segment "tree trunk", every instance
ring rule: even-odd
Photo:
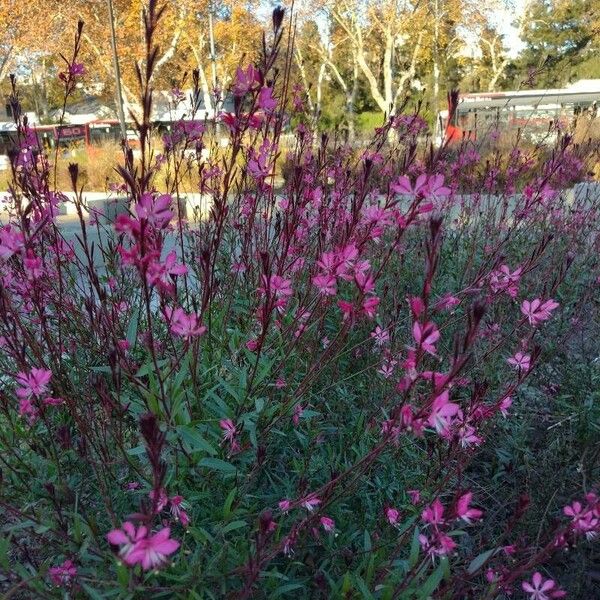
[[[300,74],[305,90],[305,92],[310,113],[314,114],[315,107],[311,96],[310,89],[310,85],[307,77],[306,70],[304,66],[304,60],[300,48],[296,46],[294,55]]]
[[[355,105],[358,88],[358,65],[355,59],[354,61],[353,72],[353,79],[352,86],[346,94],[346,118],[348,126],[348,139],[351,144],[355,139]]]
[[[5,53],[0,60],[0,81],[2,81],[6,75],[6,72],[10,63],[10,59],[12,55],[13,49],[12,45],[8,47]]]
[[[203,64],[201,55],[199,50],[200,50],[205,46],[204,42],[201,37],[199,41],[199,49],[198,49],[192,44],[192,51],[196,60],[199,76],[199,80],[205,108],[208,114],[216,117],[216,107],[214,106],[213,97],[210,90],[210,87]]]
[[[433,52],[433,111],[437,118],[439,107],[440,72],[439,57],[439,22],[441,17],[439,13],[439,0],[435,0],[434,7],[434,29]]]
[[[315,108],[314,112],[315,122],[318,121],[319,117],[321,113],[322,95],[322,85],[326,70],[326,66],[325,62],[322,62],[319,71],[316,88],[316,97]]]

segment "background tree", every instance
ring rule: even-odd
[[[535,72],[536,85],[559,87],[577,79],[600,77],[600,57],[597,53],[600,49],[600,4],[595,0],[533,0],[528,3],[526,13],[522,18],[522,38],[526,46],[520,57],[519,63],[521,75],[526,79]]]
[[[403,0],[377,0],[366,4],[357,0],[341,0],[330,5],[331,14],[334,20],[347,35],[351,45],[353,57],[366,81],[371,97],[380,111],[388,115],[396,114],[400,99],[416,76],[418,60],[424,48],[425,22],[425,12],[421,4]]]

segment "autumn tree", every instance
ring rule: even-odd
[[[255,15],[256,3],[251,1],[244,3],[234,0],[163,0],[164,12],[156,39],[160,50],[153,76],[155,89],[169,89],[182,80],[184,73],[198,69],[206,108],[213,109],[214,87],[225,89],[229,86],[240,61],[252,61],[260,40],[260,25]],[[52,57],[70,47],[78,18],[84,19],[85,24],[81,57],[86,66],[88,85],[96,84],[95,92],[112,90],[114,77],[110,40],[107,0],[32,0],[28,3],[4,0],[0,4],[0,75],[6,74],[13,65],[15,56]],[[143,11],[146,4],[145,0],[113,0],[117,40],[122,70],[122,88],[127,109],[135,108],[138,95],[135,67],[144,57]]]

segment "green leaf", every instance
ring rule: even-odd
[[[96,366],[90,367],[90,370],[95,372],[108,373],[112,373],[112,370],[110,366],[102,365],[104,366]]]
[[[82,582],[81,583],[81,584],[84,589],[92,600],[105,600],[105,596],[88,585]]]
[[[277,588],[270,596],[271,599],[277,598],[295,590],[304,589],[304,585],[297,583],[288,583]]]
[[[117,580],[119,584],[123,589],[127,589],[129,584],[130,571],[129,570],[124,563],[120,562],[117,565]]]
[[[216,458],[202,458],[198,463],[199,466],[205,467],[209,469],[214,470],[220,471],[227,474],[235,474],[237,471],[236,467],[230,463],[220,459]]]
[[[364,549],[367,553],[371,551],[372,545],[370,536],[368,531],[366,530],[365,529],[363,539],[364,537]]]
[[[227,382],[225,380],[221,378],[220,380],[220,384],[239,404],[240,400],[240,393],[236,390]]]
[[[440,561],[439,565],[421,586],[419,590],[419,596],[422,600],[426,600],[437,588],[444,577],[448,570],[448,561],[446,557],[443,557]]]
[[[135,375],[137,377],[141,377],[146,376],[152,373],[153,375],[155,368],[153,361],[151,361],[143,365],[142,365]],[[169,364],[169,359],[157,360],[158,369],[160,369]]]
[[[349,594],[347,593],[351,591],[352,587],[352,580],[349,572],[346,572],[344,576],[341,592],[342,596],[343,595]]]
[[[184,425],[176,428],[176,429],[188,446],[192,453],[203,451],[212,456],[215,456],[218,452],[201,434],[197,428],[189,425]]]
[[[227,533],[234,530],[247,526],[247,525],[246,521],[241,520],[237,520],[231,522],[224,526],[221,530],[222,533]]]
[[[138,456],[143,454],[147,451],[146,450],[145,446],[141,445],[127,450],[127,454],[134,456]]]
[[[417,526],[414,531],[411,546],[409,557],[409,565],[412,569],[416,564],[418,559],[420,546],[419,539],[420,531]]]
[[[7,572],[9,569],[8,553],[10,545],[10,538],[0,537],[0,564]]]
[[[195,540],[202,542],[214,543],[214,537],[205,529],[201,527],[188,527],[188,531],[191,533]]]
[[[478,571],[484,563],[485,564],[498,550],[498,548],[493,548],[482,553],[477,556],[472,560],[467,569],[467,572],[471,575]]]
[[[231,513],[231,507],[238,489],[235,486],[229,493],[225,501],[223,509],[223,519],[227,519]]]
[[[37,527],[37,524],[33,521],[28,519],[17,523],[12,525],[6,525],[2,527],[2,531],[11,532],[24,529]]]
[[[138,326],[140,313],[139,309],[135,309],[133,313],[127,329],[126,338],[127,341],[130,345],[133,348],[137,339]]]
[[[368,600],[375,600],[375,598],[368,588],[366,584],[363,579],[359,576],[355,574],[354,578],[358,587],[362,594],[362,597]]]

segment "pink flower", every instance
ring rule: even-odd
[[[481,518],[483,514],[481,510],[470,507],[471,500],[473,495],[472,492],[467,492],[458,499],[456,506],[456,511],[457,517],[470,524],[473,520],[477,520]]]
[[[132,237],[137,238],[141,235],[141,225],[139,220],[133,218],[127,214],[119,214],[116,218],[114,224],[115,231],[119,233],[124,233]],[[97,223],[89,223],[91,225]]]
[[[385,511],[385,514],[386,518],[391,525],[396,525],[398,522],[400,516],[400,512],[395,508],[391,507],[386,507],[384,513]]]
[[[456,433],[462,447],[466,448],[472,445],[479,445],[482,443],[483,439],[476,434],[476,430],[473,426],[466,424],[462,424],[458,429]]]
[[[4,227],[0,228],[0,258],[6,260],[7,260],[22,249],[25,242],[23,234],[12,227],[12,225],[7,225]]]
[[[435,304],[434,309],[439,310],[444,310],[451,309],[459,304],[460,304],[460,300],[454,296],[450,294],[446,294],[446,295],[439,299],[437,303]]]
[[[32,396],[40,396],[46,393],[52,374],[50,370],[44,369],[32,368],[29,374],[22,372],[17,373],[16,380],[21,387],[17,388],[16,393],[19,398],[28,398]]]
[[[167,557],[176,551],[180,546],[179,542],[170,538],[170,528],[166,527],[154,534],[143,538],[137,541],[125,560],[128,565],[140,564],[144,570],[156,569],[164,565],[167,561]]]
[[[182,496],[177,495],[172,497],[171,497],[169,501],[170,505],[170,510],[171,514],[175,520],[180,522],[183,527],[187,527],[190,521],[189,517],[186,511],[187,506]]]
[[[173,282],[172,278],[179,275],[185,275],[188,271],[186,266],[177,263],[177,259],[176,252],[173,250],[166,255],[164,263],[158,261],[154,261],[149,264],[146,274],[146,279],[150,285],[157,285],[162,291],[169,292],[173,291]]]
[[[196,314],[187,314],[180,308],[173,309],[168,307],[163,310],[166,319],[169,323],[170,331],[175,334],[183,337],[186,339],[190,339],[191,337],[203,335],[207,330],[206,326],[200,325],[199,318]]]
[[[407,490],[407,492],[406,492],[410,499],[413,505],[415,505],[419,503],[421,499],[421,494],[419,490]]]
[[[424,371],[420,373],[420,377],[425,380],[431,382],[435,388],[440,388],[444,386],[448,379],[448,375],[434,371]]]
[[[224,430],[223,436],[223,440],[231,442],[235,438],[236,432],[236,427],[231,419],[223,419],[219,421],[220,428]]]
[[[343,315],[343,319],[344,321],[351,318],[354,313],[354,307],[352,303],[343,300],[339,300],[337,304],[342,311]]]
[[[298,426],[301,418],[304,412],[304,407],[299,403],[294,407],[292,420],[295,426]]]
[[[512,398],[510,397],[506,397],[501,400],[501,401],[499,405],[499,409],[502,415],[505,419],[508,415],[508,411],[512,405]]]
[[[327,274],[320,274],[312,278],[312,282],[314,286],[318,289],[320,294],[334,296],[337,292],[337,285],[335,276]]]
[[[542,576],[539,572],[534,572],[531,583],[526,581],[522,582],[522,589],[529,594],[529,600],[549,600],[555,598],[561,598],[566,596],[566,592],[557,588],[556,582],[551,579],[544,580]]]
[[[151,490],[148,494],[153,503],[153,507],[156,513],[160,512],[167,506],[168,502],[168,497],[164,488],[160,488],[156,493],[156,490]]]
[[[498,577],[498,573],[491,568],[488,568],[486,571],[485,576],[488,583],[493,583]]]
[[[439,498],[436,498],[433,503],[425,508],[422,512],[422,520],[426,523],[437,526],[440,525],[444,522],[443,516],[444,508]]]
[[[458,405],[449,401],[449,392],[446,390],[436,397],[432,405],[431,412],[428,421],[429,425],[435,428],[438,433],[442,434],[448,431],[452,418],[458,413],[459,409]]]
[[[418,319],[425,309],[424,301],[419,297],[411,297],[407,299],[414,319]]]
[[[574,522],[575,521],[582,517],[585,513],[585,512],[581,503],[576,501],[569,505],[565,506],[563,509],[564,514],[573,518]]]
[[[368,318],[373,319],[376,315],[377,308],[380,302],[379,298],[375,296],[366,298],[363,302],[362,307],[364,313]]]
[[[435,558],[435,556],[446,556],[456,548],[456,544],[447,534],[437,531],[434,534],[431,540],[424,534],[419,535],[419,541],[422,548],[431,558]]]
[[[60,398],[51,397],[47,397],[43,399],[43,403],[46,405],[51,406],[57,406],[63,404],[64,404],[64,399]]]
[[[68,67],[68,72],[60,72],[58,76],[60,80],[66,83],[83,76],[85,73],[85,66],[81,63],[77,63],[73,62]]]
[[[377,372],[382,375],[385,379],[389,379],[393,374],[398,361],[390,358],[386,358],[381,365]]]
[[[293,531],[288,536],[284,538],[283,549],[283,554],[289,557],[294,554],[294,545],[297,540],[297,533]]]
[[[335,526],[335,521],[329,517],[327,516],[322,516],[320,519],[320,523],[323,528],[326,532],[331,532],[334,530]]]
[[[42,258],[36,257],[31,251],[27,251],[27,256],[23,260],[23,265],[27,273],[28,278],[35,280],[40,278],[44,274]]]
[[[411,184],[410,179],[406,176],[400,176],[390,187],[394,193],[406,195],[416,195],[426,190],[427,180],[427,174],[422,174],[417,177],[414,187]]]
[[[72,560],[66,560],[60,565],[52,567],[48,571],[53,584],[59,587],[68,587],[77,574],[77,569]]]
[[[549,299],[543,302],[539,299],[535,299],[531,301],[524,300],[521,306],[521,312],[528,320],[532,326],[536,326],[546,320],[550,319],[552,311],[560,305],[553,300]]]
[[[595,538],[599,530],[600,518],[600,514],[594,498],[591,504],[584,507],[580,502],[576,501],[569,505],[563,508],[564,515],[571,517],[575,532],[585,534],[588,539]]]
[[[531,355],[520,352],[516,352],[514,356],[507,359],[507,363],[518,369],[524,371],[529,371],[530,367]]]
[[[114,546],[120,546],[119,553],[119,557],[123,559],[127,564],[133,564],[128,562],[128,557],[137,542],[145,538],[148,531],[145,526],[140,526],[138,530],[131,522],[128,521],[123,523],[122,528],[110,531],[106,536],[109,543]]]
[[[272,95],[273,91],[271,87],[262,87],[259,93],[258,100],[258,107],[268,113],[273,111],[277,105],[277,101]]]
[[[300,501],[300,506],[304,507],[307,511],[311,512],[322,502],[316,495],[311,495],[301,500]]]
[[[73,62],[69,67],[69,73],[74,77],[83,76],[85,73],[85,67],[83,63],[77,63]]]
[[[233,88],[233,94],[237,96],[242,96],[248,92],[254,90],[260,81],[260,75],[253,65],[249,65],[245,70],[240,67],[237,68],[236,73],[236,79]]]
[[[499,269],[491,273],[490,278],[490,286],[493,292],[496,293],[502,291],[506,291],[510,297],[515,298],[518,292],[519,281],[522,273],[522,268],[520,267],[516,269],[511,273],[509,267],[506,265],[502,265]]]
[[[269,144],[266,142],[261,145],[258,155],[253,149],[250,149],[249,154],[250,157],[247,164],[248,170],[255,180],[260,181],[268,177],[271,171],[271,167],[269,157],[270,148]]]
[[[289,511],[291,507],[291,502],[286,499],[282,499],[278,504],[279,509],[283,512],[285,513]]]
[[[271,278],[271,290],[273,290],[278,298],[286,298],[290,297],[293,293],[290,279],[286,279],[282,277],[274,274]]]
[[[435,355],[436,351],[435,343],[440,339],[440,333],[436,326],[433,322],[428,322],[423,325],[417,321],[415,321],[412,328],[413,337],[418,346],[430,354]]]
[[[383,329],[379,326],[377,326],[374,331],[369,335],[375,340],[376,345],[381,346],[388,342],[390,338],[388,331],[385,329]]]
[[[27,416],[30,424],[34,423],[37,418],[38,413],[36,408],[32,402],[30,398],[21,398],[19,401],[19,407],[18,411],[20,416],[23,417]]]
[[[171,209],[172,197],[168,194],[160,195],[156,197],[151,193],[147,192],[142,195],[135,208],[138,219],[145,219],[153,226],[161,229],[167,227],[170,221],[173,217],[173,213]]]
[[[425,192],[428,197],[434,197],[438,198],[442,197],[449,196],[451,192],[450,188],[444,186],[444,175],[440,174],[436,174],[429,178]]]

